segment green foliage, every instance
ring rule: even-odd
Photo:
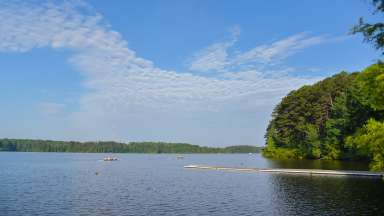
[[[223,153],[257,153],[261,152],[261,147],[252,146],[244,145],[240,145],[238,146],[232,146],[226,147],[223,149],[222,150]]]
[[[331,109],[337,97],[343,94],[353,81],[356,75],[349,75],[345,71],[332,77],[319,82],[312,86],[305,86],[288,94],[275,109],[272,115],[272,120],[269,125],[267,134],[273,140],[276,147],[294,148],[299,150],[300,157],[317,158],[321,157],[321,146],[318,140],[325,138],[327,133],[326,128],[326,122],[331,117],[332,111]]]
[[[380,22],[374,23],[375,24],[366,23],[363,18],[360,18],[358,24],[352,28],[351,33],[354,34],[359,33],[363,34],[365,42],[373,43],[376,49],[381,49],[381,51],[384,47],[384,23]],[[372,0],[372,3],[375,8],[375,13],[382,12],[380,13],[384,12],[384,0]]]
[[[264,155],[268,157],[288,158],[333,159],[372,159],[382,156],[368,157],[370,151],[365,151],[361,148],[352,148],[352,146],[346,144],[346,138],[353,135],[364,126],[369,119],[374,119],[378,121],[384,120],[384,64],[376,64],[369,67],[362,72],[349,74],[344,72],[323,80],[311,86],[305,86],[288,94],[276,107],[266,133],[267,146],[264,151]],[[377,130],[377,134],[384,134],[384,130]],[[380,145],[384,145],[383,141]]]
[[[263,149],[262,153],[264,157],[270,158],[289,159],[299,159],[303,158],[301,157],[296,149],[286,148],[274,148],[268,147],[264,149]]]
[[[374,110],[384,110],[384,68],[381,62],[380,64],[376,64],[369,67],[362,73],[358,77],[356,81],[356,89],[358,89],[358,94],[355,96],[358,96],[358,100],[364,105],[369,106]]]
[[[371,170],[384,170],[384,129],[382,121],[384,120],[384,64],[380,62],[367,68],[363,72],[350,74],[343,72],[319,82],[311,86],[305,86],[288,94],[275,108],[265,137],[267,141],[263,154],[269,157],[285,158],[290,157],[319,159],[367,159],[371,161]],[[365,41],[373,43],[376,49],[384,50],[384,23],[380,22],[372,24],[365,22],[361,17],[359,23],[352,30],[352,34],[362,33]],[[384,0],[370,0],[375,8],[375,13],[384,12]]]
[[[80,142],[68,141],[70,142],[62,141],[39,140],[17,139],[0,139],[0,151],[10,151],[33,152],[72,152],[107,153],[256,153],[261,151],[261,147],[251,146],[233,146],[222,148],[205,147],[183,143],[146,142],[132,142],[128,144],[109,141],[105,142]]]
[[[306,124],[305,127],[305,133],[304,146],[302,150],[307,152],[303,153],[309,158],[314,159],[319,159],[321,156],[320,143],[318,130],[316,126],[311,124]]]
[[[352,148],[355,148],[360,155],[367,156],[371,161],[370,166],[372,170],[384,170],[384,122],[380,122],[373,119],[370,119],[364,127],[358,130],[354,135],[347,138],[346,144]]]

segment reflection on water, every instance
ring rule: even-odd
[[[369,169],[369,164],[367,163],[362,162],[346,161],[342,161],[320,160],[279,160],[271,159],[266,161],[268,161],[268,163],[267,167],[280,168],[287,168],[308,169],[319,169],[340,170],[360,170],[364,171]]]
[[[384,185],[382,180],[366,178],[354,178],[318,176],[271,175],[270,175],[269,179],[271,187],[275,196],[276,206],[280,215],[297,215],[310,213],[312,215],[379,215],[384,213],[384,208],[383,204],[384,196]]]
[[[121,160],[114,162],[99,161],[106,155],[99,154],[19,153],[0,153],[0,215],[145,215],[361,215],[384,214],[384,181],[365,178],[353,178],[255,173],[239,173],[233,172],[185,170],[183,166],[189,164],[200,164],[230,166],[312,168],[335,168],[348,169],[348,167],[362,169],[365,165],[358,164],[318,162],[314,161],[287,162],[267,160],[258,155],[185,155],[184,160],[177,160],[176,155],[115,154]]]

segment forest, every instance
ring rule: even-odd
[[[182,143],[149,142],[138,142],[122,143],[110,141],[90,142],[62,141],[41,140],[23,139],[0,139],[0,151],[27,152],[75,152],[98,153],[256,153],[261,151],[261,147],[244,145],[236,146],[231,146],[222,148],[214,147],[207,147]]]
[[[339,160],[361,160],[370,161],[370,170],[384,170],[384,63],[380,59],[378,62],[359,72],[348,73],[342,72],[309,86],[304,86],[297,90],[291,92],[275,107],[265,135],[266,141],[266,147],[263,151],[263,156],[275,158],[297,158]],[[358,23],[350,30],[350,34],[359,34],[363,36],[365,42],[372,44],[376,50],[384,51],[384,22],[368,23],[361,16]],[[382,15],[384,11],[384,0],[371,0],[370,2],[374,8],[373,15]]]
[[[275,108],[265,136],[266,140],[266,147],[263,151],[263,156],[275,158],[297,158],[339,160],[364,160],[369,161],[371,170],[384,170],[384,65],[381,61],[359,72],[348,73],[342,72],[318,82],[313,85],[304,86],[297,90],[290,92]]]

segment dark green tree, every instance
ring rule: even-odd
[[[371,130],[372,123],[366,126],[368,120],[380,122],[384,121],[384,65],[379,63],[366,68],[364,71],[350,74],[343,72],[321,81],[310,86],[305,86],[288,94],[275,108],[265,136],[267,142],[263,154],[268,157],[283,158],[336,159],[372,160],[376,161],[374,168],[381,167],[380,154],[376,154],[378,148],[384,147],[380,137],[384,135],[384,131],[381,126]],[[367,137],[360,134],[369,133],[369,139],[354,138],[353,140],[367,140],[376,144],[375,148],[370,148],[366,151],[360,145],[352,144],[351,137]],[[378,139],[381,141],[377,142],[373,139]]]

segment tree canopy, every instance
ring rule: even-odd
[[[377,164],[384,158],[379,154],[376,146],[384,146],[384,144],[380,138],[384,135],[384,131],[379,125],[384,121],[384,65],[379,63],[371,66],[360,72],[350,73],[342,72],[310,86],[304,86],[297,90],[291,92],[276,106],[266,133],[267,147],[263,152],[265,156],[271,157],[325,159],[357,159],[370,160]],[[356,145],[357,140],[364,140],[363,144]],[[380,165],[372,165],[375,169],[384,167]],[[362,155],[362,145],[367,149]],[[378,141],[371,142],[373,138]]]
[[[370,119],[362,128],[358,130],[356,134],[347,138],[346,143],[350,148],[354,148],[357,150],[357,154],[362,154],[360,155],[366,156],[366,155],[370,158],[372,162],[371,162],[370,166],[372,170],[384,170],[384,122],[380,122],[373,119]]]

